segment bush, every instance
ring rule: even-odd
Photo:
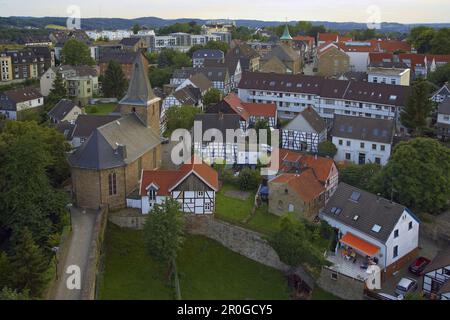
[[[249,168],[245,168],[239,173],[238,182],[240,190],[244,191],[253,190],[257,189],[260,183],[261,179],[261,178],[260,174],[258,170],[252,170]]]
[[[325,157],[334,158],[337,153],[337,148],[332,142],[328,141],[323,141],[325,142],[321,142],[318,146],[318,155],[322,157]]]

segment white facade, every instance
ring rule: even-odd
[[[391,69],[373,68],[369,68],[368,75],[368,82],[375,83],[381,83],[393,85],[399,85],[410,86],[410,69],[399,70],[397,69]]]
[[[17,120],[18,112],[43,106],[44,104],[44,99],[45,98],[41,97],[39,98],[27,101],[20,102],[16,104],[16,110],[1,110],[0,108],[0,114],[1,114],[5,115],[7,119],[13,120]]]
[[[392,145],[388,144],[363,140],[344,138],[333,136],[332,141],[337,148],[338,151],[334,159],[337,162],[345,161],[352,162],[356,164],[375,163],[386,165],[390,157]]]
[[[369,52],[350,51],[346,50],[345,52],[350,58],[350,68],[352,71],[359,72],[367,72],[368,66],[367,68],[367,64],[369,57]]]

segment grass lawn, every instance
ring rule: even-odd
[[[316,286],[313,291],[312,295],[311,300],[341,300],[340,298],[330,293],[325,291],[319,287]]]
[[[289,299],[289,291],[286,281],[281,272],[260,264],[231,251],[216,242],[200,236],[188,236],[184,247],[178,259],[178,268],[182,299]],[[174,289],[167,285],[165,278],[166,270],[148,256],[145,250],[142,238],[142,231],[125,230],[109,223],[106,238],[106,255],[104,261],[104,271],[102,275],[100,289],[100,299],[108,300],[115,299],[126,299],[149,300],[153,299],[164,300],[174,299]]]
[[[174,298],[174,292],[172,288],[165,279],[166,269],[149,257],[143,244],[142,232],[119,228],[109,222],[107,229],[106,240],[106,255],[104,261],[104,270],[102,276],[100,288],[100,299],[107,300],[127,299],[134,300],[168,300]]]
[[[116,109],[117,105],[117,103],[106,103],[104,104],[90,105],[85,108],[87,114],[100,115],[108,115]],[[94,111],[97,110],[97,112]]]
[[[216,211],[215,215],[219,218],[230,221],[235,222],[242,222],[251,215],[251,212],[254,204],[255,192],[252,192],[247,200],[244,201],[242,200],[225,196],[225,192],[232,190],[236,190],[236,188],[228,184],[224,184],[219,192],[216,196]]]
[[[268,212],[267,205],[263,205],[263,206],[257,209],[254,216],[250,220],[247,224],[249,228],[265,234],[271,234],[277,231],[280,225],[281,218],[275,215]]]

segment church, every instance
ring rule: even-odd
[[[161,165],[160,109],[161,100],[154,94],[149,81],[142,55],[138,55],[133,65],[133,71],[126,96],[120,101],[117,109],[121,117],[96,129],[83,144],[83,145],[68,157],[71,170],[73,198],[77,207],[89,209],[97,209],[101,206],[107,206],[112,210],[126,207],[126,196],[137,190],[142,170],[151,170],[158,169]]]

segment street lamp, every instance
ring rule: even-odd
[[[58,258],[57,253],[58,253],[60,248],[58,247],[53,247],[52,250],[53,254],[54,252],[55,258],[55,265],[56,273],[55,271],[56,275],[56,280],[58,280]]]

